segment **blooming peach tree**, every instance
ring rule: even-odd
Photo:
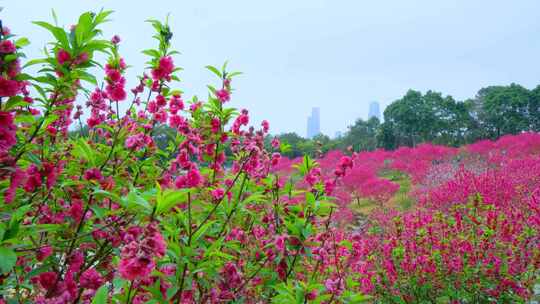
[[[264,150],[264,139],[270,128],[265,120],[260,128],[250,127],[248,110],[237,110],[228,106],[233,92],[232,79],[240,73],[208,66],[208,70],[218,77],[218,86],[209,86],[208,99],[187,98],[177,89],[179,68],[175,64],[170,44],[173,34],[167,23],[149,20],[155,30],[156,48],[142,51],[148,56],[148,65],[133,89],[126,88],[127,73],[131,70],[122,57],[120,36],[104,39],[100,27],[110,15],[110,11],[83,13],[75,25],[67,29],[45,22],[35,22],[55,39],[45,47],[45,58],[26,60],[22,50],[29,40],[16,37],[4,26],[0,38],[0,187],[3,195],[0,204],[0,303],[161,303],[284,302],[361,301],[365,297],[351,290],[344,293],[331,286],[346,286],[345,275],[337,269],[329,269],[318,250],[330,237],[330,223],[333,206],[328,195],[339,177],[323,180],[315,162],[308,158],[296,167],[296,179],[309,179],[308,187],[298,188],[290,181],[280,179],[274,169],[280,159],[279,142],[273,141],[273,151]],[[95,69],[104,69],[105,79],[96,79]],[[344,161],[339,170],[346,172],[349,161]],[[24,73],[30,65],[36,73]],[[325,286],[326,279],[331,279],[332,285]]]
[[[383,181],[390,168],[409,178],[410,184],[409,198],[415,201],[413,207],[395,206],[402,210],[391,209],[391,204],[374,210],[366,218],[367,225],[355,228],[362,233],[345,233],[334,230],[339,257],[334,264],[347,271],[349,280],[359,283],[357,287],[364,293],[373,296],[373,303],[530,303],[531,298],[537,297],[540,275],[540,133],[524,133],[519,135],[503,137],[497,141],[480,142],[456,149],[424,144],[414,148],[403,148],[393,151],[378,151],[354,153],[352,167],[334,189],[341,210],[345,204],[355,205],[354,196],[341,194],[354,193],[360,184],[360,195],[385,198],[394,187],[390,185],[382,187],[371,181]],[[340,161],[332,152],[318,160],[321,167],[332,168]],[[334,213],[333,221],[338,221],[343,214]]]

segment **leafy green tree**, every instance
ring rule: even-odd
[[[397,140],[394,129],[394,125],[392,123],[385,121],[384,123],[380,125],[376,138],[378,146],[387,150],[392,150],[396,148],[397,148]]]
[[[432,91],[428,91],[424,94],[417,91],[409,90],[405,96],[388,106],[384,113],[385,121],[378,130],[378,145],[387,149],[395,148],[402,145],[413,146],[419,143],[426,142],[432,142],[437,144],[452,145],[456,146],[465,143],[469,137],[469,128],[475,128],[475,121],[469,110],[475,107],[473,102],[459,102],[450,96],[443,97],[441,93]]]
[[[436,122],[436,118],[432,103],[436,102],[432,100],[435,96],[429,91],[425,98],[420,91],[409,90],[404,97],[394,102],[384,110],[384,115],[387,131],[392,130],[395,141],[395,145],[399,146],[402,145],[414,146],[419,143],[425,141],[431,141],[434,137],[434,126]]]
[[[540,132],[540,85],[539,85],[531,91],[529,104],[528,106],[528,110],[530,125],[531,130],[538,132]]]
[[[395,102],[388,107],[384,112],[385,121],[387,120],[395,125],[394,131],[397,132],[397,136],[399,145],[404,145],[414,146],[417,141],[419,127],[418,127],[421,117],[420,113],[422,112],[421,106],[421,93],[417,91],[409,90],[405,96],[402,99]]]
[[[477,102],[480,108],[478,117],[487,137],[492,138],[497,138],[505,134],[516,134],[522,131],[526,131],[531,129],[529,115],[529,109],[531,97],[530,91],[519,85],[513,83],[509,86],[492,86],[481,89],[476,96]]]
[[[275,136],[280,142],[288,145],[289,149],[282,154],[290,158],[294,158],[302,156],[304,151],[308,150],[308,147],[304,144],[307,140],[300,136],[294,132],[288,132],[290,133],[285,133]]]
[[[426,128],[427,136],[422,137],[422,141],[429,141],[438,144],[458,146],[465,142],[467,130],[471,124],[471,117],[468,111],[465,103],[456,101],[452,96],[443,97],[441,93],[429,91],[423,97],[425,105],[428,108],[429,118],[422,122],[425,124],[421,127]]]
[[[380,126],[380,122],[378,118],[374,117],[366,121],[362,119],[357,119],[354,124],[348,127],[348,131],[343,138],[341,146],[347,147],[352,146],[354,150],[359,151],[368,151],[373,150],[377,148],[377,141],[376,136]]]

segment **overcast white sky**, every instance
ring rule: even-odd
[[[337,131],[342,131],[357,118],[367,116],[369,101],[378,100],[383,107],[402,96],[410,88],[421,90],[434,89],[461,99],[471,97],[483,86],[515,82],[531,88],[540,83],[540,0],[501,1],[497,0],[425,0],[331,1],[309,0],[236,1],[92,0],[0,0],[0,6],[4,7],[0,17],[16,34],[30,38],[32,43],[27,50],[27,55],[36,56],[49,38],[45,31],[31,24],[35,20],[53,21],[49,10],[54,7],[62,25],[74,24],[81,12],[103,8],[114,10],[113,22],[104,26],[106,38],[118,33],[123,39],[121,50],[134,75],[142,71],[145,59],[140,50],[154,46],[151,26],[143,21],[149,18],[164,18],[170,12],[174,47],[183,53],[174,61],[184,68],[182,88],[188,96],[195,94],[206,98],[205,85],[214,79],[203,67],[208,64],[219,65],[228,59],[231,67],[245,73],[234,82],[233,106],[249,109],[255,123],[268,118],[272,133],[293,131],[305,136],[307,118],[313,106],[321,107],[321,131],[331,136]]]

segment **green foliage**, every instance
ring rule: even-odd
[[[331,139],[324,135],[320,135],[312,139],[305,139],[294,133],[281,134],[276,137],[290,146],[285,155],[292,158],[298,157],[305,154],[316,156],[331,150],[338,149],[345,150],[350,147],[355,151],[371,151],[378,148],[390,150],[403,146],[415,146],[423,142],[452,146],[458,146],[474,142],[481,139],[496,139],[506,134],[516,134],[527,131],[540,131],[540,86],[530,91],[516,83],[508,86],[494,86],[482,88],[473,99],[468,99],[462,102],[456,100],[451,96],[444,96],[440,93],[429,90],[424,94],[418,91],[410,90],[401,98],[390,104],[384,111],[384,122],[380,123],[375,117],[367,121],[359,119],[352,125],[348,127],[347,132],[340,138]]]
[[[516,134],[522,131],[529,130],[535,127],[531,121],[530,116],[535,117],[531,120],[536,120],[535,113],[529,113],[529,109],[536,108],[530,104],[537,102],[531,96],[531,92],[520,85],[512,84],[509,86],[493,86],[481,89],[478,93],[475,99],[475,103],[479,106],[478,116],[486,137],[495,139],[505,134]]]
[[[4,247],[0,247],[0,269],[1,273],[6,274],[10,272],[15,265],[17,258],[16,254],[15,253],[12,249]]]

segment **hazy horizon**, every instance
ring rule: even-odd
[[[129,74],[133,76],[143,71],[145,56],[139,51],[154,46],[151,26],[143,21],[150,18],[163,19],[170,12],[170,24],[174,34],[172,45],[183,54],[175,57],[175,63],[185,69],[181,74],[183,82],[177,85],[189,96],[196,94],[205,100],[207,84],[216,82],[212,74],[204,69],[205,65],[220,65],[227,59],[232,69],[245,72],[234,81],[233,106],[250,110],[253,124],[266,118],[271,124],[271,133],[292,132],[306,136],[306,122],[312,107],[319,107],[321,112],[321,131],[330,136],[345,129],[357,118],[367,119],[370,101],[378,101],[381,105],[381,113],[388,104],[404,95],[409,88],[424,91],[431,89],[461,100],[474,96],[478,89],[490,85],[506,85],[514,82],[531,89],[540,83],[540,42],[534,35],[540,31],[540,21],[537,17],[540,1],[449,1],[445,2],[421,1],[379,1],[375,3],[361,3],[357,1],[274,1],[270,3],[256,3],[252,1],[231,1],[226,3],[214,1],[180,2],[155,0],[144,4],[126,0],[108,1],[103,0],[81,1],[54,0],[39,2],[24,0],[14,2],[0,1],[1,19],[15,34],[28,37],[32,43],[26,50],[28,57],[35,57],[50,37],[46,31],[32,24],[32,20],[52,21],[51,9],[55,9],[61,25],[70,26],[84,10],[113,9],[112,21],[104,26],[105,39],[117,34],[122,37],[121,52],[132,69]]]

